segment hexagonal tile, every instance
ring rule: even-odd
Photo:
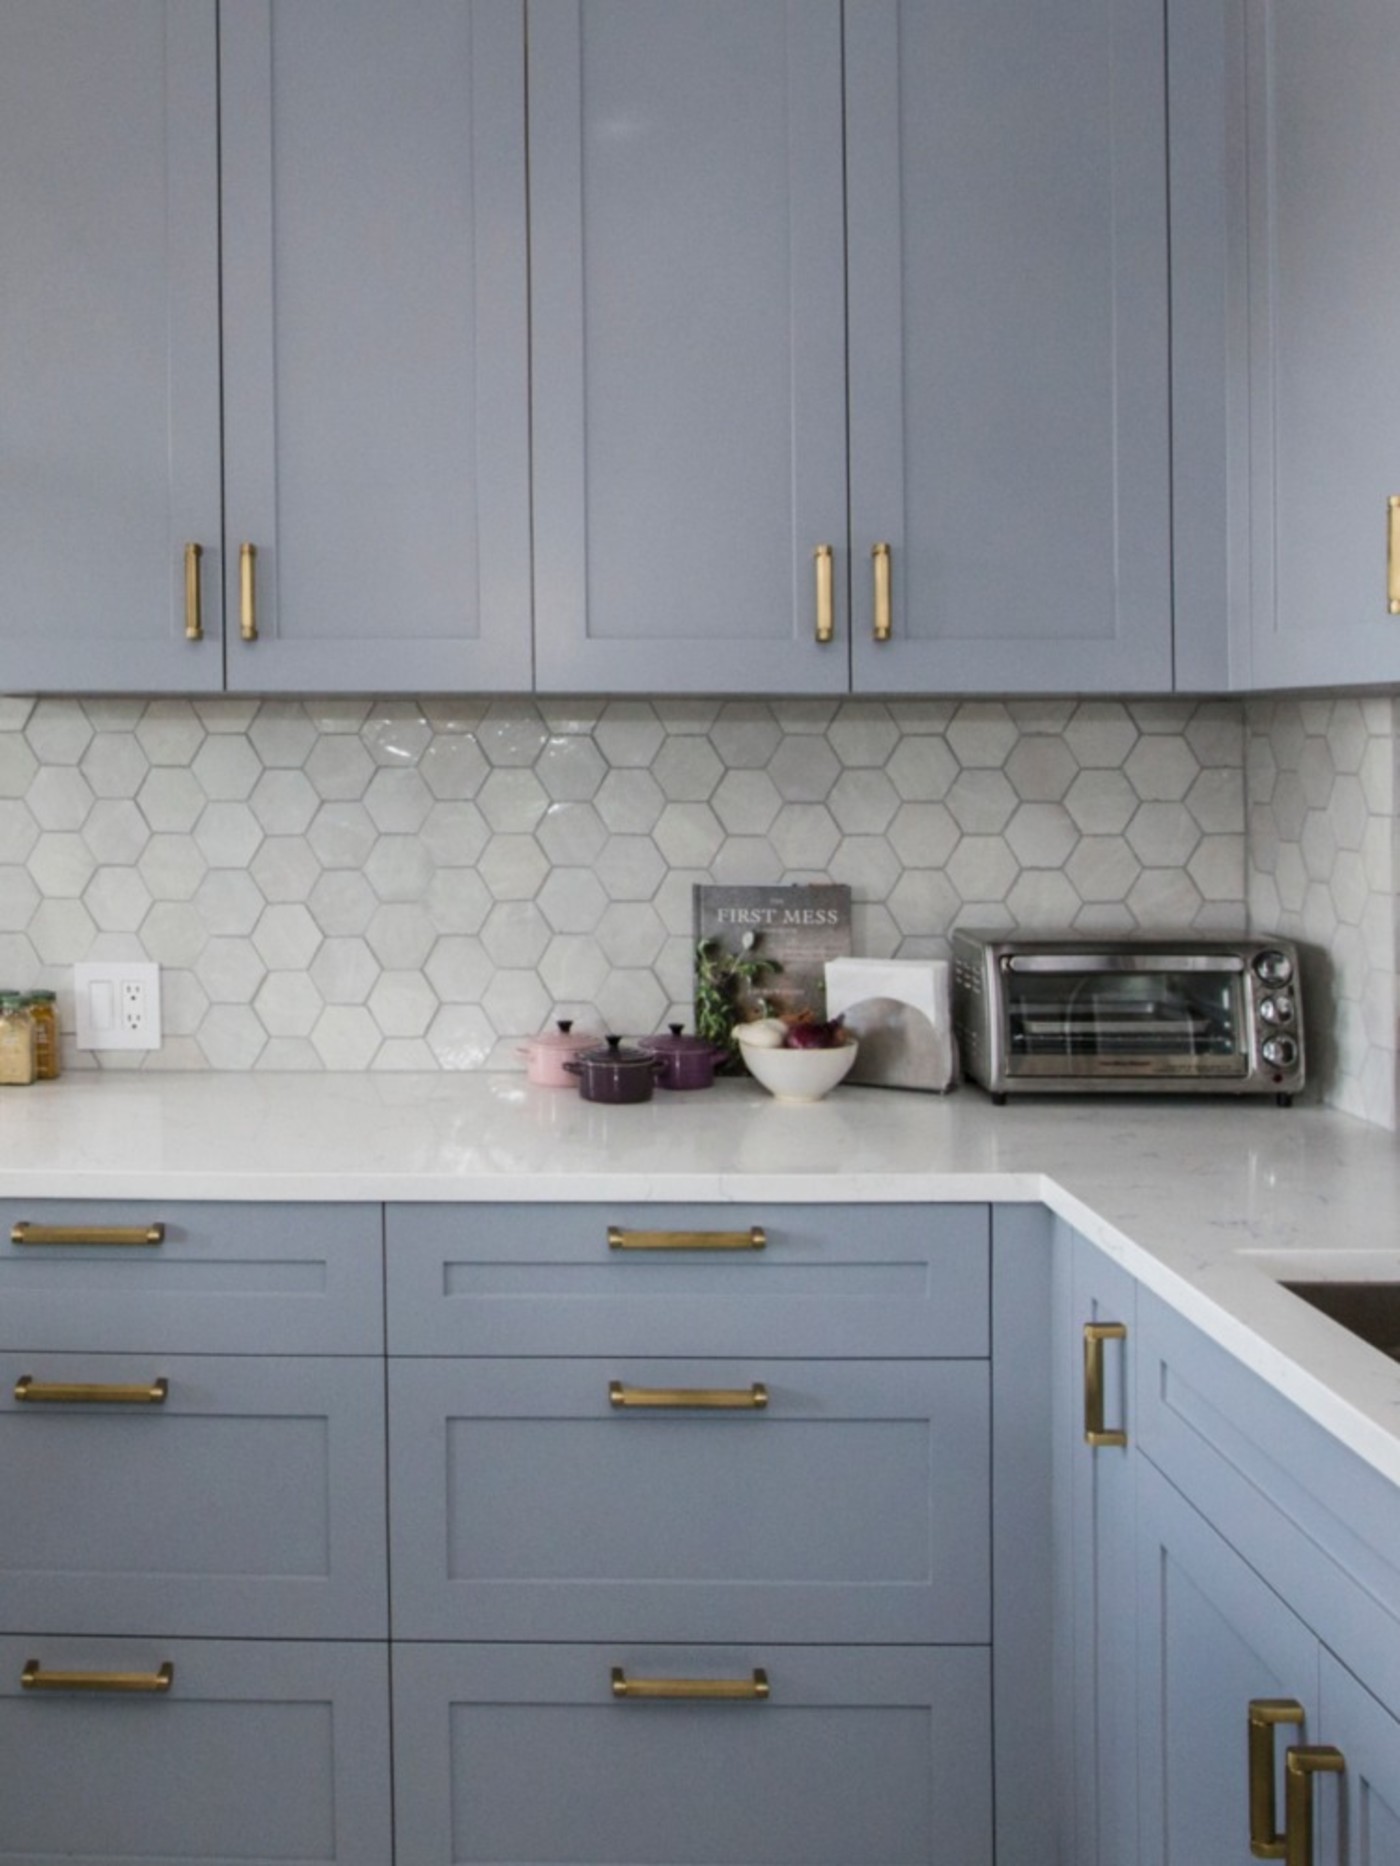
[[[372,916],[364,933],[368,942],[383,968],[396,970],[415,969],[423,965],[438,939],[439,928],[422,903],[390,903],[379,907]]]
[[[505,833],[528,833],[538,825],[549,807],[550,799],[534,773],[525,769],[497,769],[492,771],[478,794],[477,805],[492,830]]]
[[[656,821],[652,832],[656,843],[669,865],[674,867],[705,868],[714,858],[724,839],[724,829],[708,804],[691,803],[667,804]],[[642,777],[644,773],[630,773],[631,777]],[[604,821],[609,819],[603,809]],[[624,826],[611,824],[615,829]]]
[[[943,872],[964,902],[988,902],[1002,900],[1009,891],[1019,872],[1016,860],[1003,839],[989,836],[963,836]]]
[[[534,901],[502,901],[493,907],[481,931],[482,944],[496,965],[530,966],[538,964],[553,936],[553,929]]]
[[[611,966],[592,935],[560,934],[553,938],[539,963],[540,977],[557,1005],[573,1005],[590,1003],[608,975]]]
[[[767,773],[761,770],[740,770],[727,773],[716,788],[709,806],[730,835],[762,835],[769,829],[782,805],[782,799]]]
[[[1348,698],[1339,698],[1334,703],[1326,734],[1333,768],[1336,772],[1354,774],[1359,772],[1364,754],[1368,732],[1365,714],[1360,701]]]
[[[362,699],[332,697],[308,699],[303,702],[309,717],[321,735],[359,733],[365,726],[371,712],[371,703]]]
[[[993,768],[1002,766],[1020,736],[1004,704],[997,701],[968,701],[959,704],[956,715],[946,730],[946,737],[953,753],[964,768]]]
[[[130,799],[100,799],[95,803],[82,827],[81,836],[100,864],[130,867],[136,863],[150,838],[150,830],[139,808]]]
[[[666,943],[666,930],[657,911],[643,902],[618,901],[608,908],[599,922],[594,937],[610,966],[650,966]]]
[[[554,863],[578,865],[590,863],[599,857],[608,840],[608,829],[591,803],[552,803],[535,829],[535,837],[548,859]]]
[[[248,737],[264,767],[301,768],[318,742],[319,734],[300,701],[288,699],[263,700],[247,728]]]
[[[446,734],[438,730],[424,752],[418,767],[419,775],[435,797],[446,802],[474,798],[489,774],[490,766],[475,739],[466,733]]]
[[[253,1067],[267,1042],[267,1032],[249,1005],[212,1005],[195,1032],[195,1040],[211,1068],[218,1070],[245,1070]]]
[[[1019,801],[1004,773],[998,769],[968,769],[961,772],[948,791],[947,807],[963,832],[974,834],[995,834],[1003,830],[1013,815]]]
[[[849,886],[854,902],[882,902],[894,886],[901,872],[901,864],[888,839],[878,836],[856,836],[842,838],[826,866],[831,880]],[[873,953],[873,949],[863,942],[857,948],[863,953]]]
[[[135,730],[143,751],[153,766],[188,766],[203,743],[205,730],[192,705],[184,700],[153,700],[147,706]]]
[[[1078,774],[1078,764],[1061,737],[1033,736],[1022,737],[1009,754],[1005,764],[1006,774],[1018,796],[1028,802],[1061,802]]]
[[[388,1071],[419,1072],[432,1071],[438,1067],[437,1059],[429,1044],[421,1038],[386,1037],[375,1054],[371,1066],[375,1072]]]
[[[136,864],[154,900],[187,900],[193,897],[204,878],[208,866],[201,850],[191,835],[158,833],[150,837]]]
[[[327,1004],[356,1004],[365,1002],[380,973],[379,963],[365,940],[357,937],[326,937],[322,942],[310,967],[310,977],[321,997]]]
[[[140,939],[148,957],[163,966],[173,966],[188,970],[194,968],[207,942],[208,934],[199,912],[190,902],[156,899],[140,926]]]
[[[193,897],[196,906],[207,928],[213,933],[245,938],[251,933],[265,905],[265,898],[249,873],[236,870],[215,870],[207,873],[200,881]]]
[[[40,767],[22,734],[0,732],[0,797],[22,798]]]
[[[427,1042],[440,1068],[448,1070],[476,1069],[481,1067],[496,1045],[497,1032],[477,1004],[443,1005],[435,1016],[427,1032]]]
[[[1310,737],[1305,742],[1298,760],[1298,775],[1306,803],[1310,809],[1325,809],[1330,802],[1335,775],[1330,746],[1325,738]]]
[[[354,801],[362,798],[377,768],[365,747],[357,737],[342,734],[318,737],[305,762],[304,773],[320,798],[330,801]]]
[[[768,840],[787,869],[824,869],[841,842],[841,830],[825,804],[788,803],[783,806],[769,831]]]
[[[26,868],[17,865],[0,868],[0,933],[21,933],[28,924],[40,902],[40,894]]]
[[[961,909],[961,898],[940,870],[906,871],[891,891],[886,904],[902,936],[945,935],[956,919]]]
[[[365,861],[364,874],[377,896],[383,901],[410,901],[422,899],[435,873],[432,855],[417,836],[403,835],[380,835]]]
[[[418,701],[405,699],[376,702],[359,729],[363,746],[375,764],[382,766],[416,765],[432,738],[432,727]]]
[[[74,898],[82,896],[97,867],[89,846],[80,835],[70,832],[43,832],[27,860],[28,872],[46,897]]]
[[[590,931],[597,925],[608,904],[607,893],[591,869],[557,867],[549,871],[538,893],[538,905],[553,930],[560,933],[581,933]]]
[[[466,933],[449,933],[438,941],[429,955],[425,971],[430,985],[444,1004],[474,1004],[479,1002],[496,968],[490,954],[478,939]]]
[[[240,735],[209,735],[193,758],[191,770],[208,797],[222,801],[242,801],[248,798],[262,772],[262,764],[249,741]]]
[[[418,830],[433,806],[434,796],[416,769],[384,768],[376,772],[367,789],[363,801],[364,807],[379,830],[386,833],[412,834]]]
[[[252,933],[253,943],[270,970],[306,970],[322,941],[321,932],[306,906],[299,902],[266,906]]]
[[[475,869],[440,868],[435,873],[424,898],[423,904],[433,924],[443,933],[474,932],[479,930],[493,904],[493,895]]]
[[[781,797],[789,802],[819,802],[825,799],[841,774],[843,767],[827,737],[822,734],[810,733],[799,736],[788,733],[778,745],[768,766],[768,775]]]
[[[80,768],[94,795],[109,798],[130,798],[136,795],[149,769],[149,764],[139,742],[132,732],[96,734],[84,752]],[[0,739],[0,791],[4,787],[5,742]],[[23,746],[24,741],[18,739],[13,742]]]
[[[1057,869],[1062,867],[1078,841],[1079,831],[1069,812],[1061,804],[1046,802],[1026,802],[1019,807],[1005,830],[1006,843],[1021,867],[1031,869]]]
[[[1082,905],[1078,896],[1062,871],[1048,869],[1022,871],[1006,896],[1005,904],[1016,926],[1031,931],[1058,931],[1072,925]]]
[[[51,765],[40,769],[30,783],[25,799],[29,811],[41,828],[52,830],[79,830],[95,802],[93,792],[79,769],[73,766]]]
[[[911,802],[939,801],[945,798],[961,769],[945,739],[928,735],[913,735],[902,738],[888,761],[887,774],[902,799]]]
[[[227,801],[216,801],[208,804],[194,827],[193,837],[210,867],[247,867],[263,838],[262,827],[246,803]]]
[[[368,1008],[383,1035],[392,1038],[417,1038],[425,1034],[439,1007],[439,999],[422,973],[407,970],[380,972],[368,999]],[[433,1059],[428,1051],[428,1067]]]
[[[1199,891],[1183,869],[1144,870],[1130,888],[1126,897],[1126,904],[1143,930],[1154,931],[1192,925],[1202,905]]]
[[[666,875],[666,865],[659,850],[649,837],[624,835],[609,838],[593,867],[605,894],[611,901],[650,900]]]
[[[194,966],[195,975],[208,999],[214,1002],[250,1003],[267,973],[267,968],[250,939],[215,934],[208,939]]]
[[[492,703],[475,731],[477,742],[488,763],[497,767],[523,767],[532,765],[545,747],[549,734],[536,705],[528,700],[500,700]]]
[[[1184,867],[1200,838],[1199,828],[1187,810],[1179,804],[1164,802],[1145,802],[1139,807],[1125,833],[1127,841],[1137,858],[1146,866]]]
[[[900,807],[901,799],[885,773],[879,769],[857,768],[844,771],[826,799],[826,806],[844,834],[878,834],[887,829]]]
[[[282,836],[301,836],[307,830],[320,805],[320,797],[300,769],[268,769],[258,780],[251,794],[249,806],[267,834]]]
[[[191,771],[183,766],[165,766],[152,769],[142,783],[137,794],[137,804],[152,829],[161,832],[181,833],[192,830],[207,802],[204,791]]]
[[[1111,836],[1086,836],[1081,838],[1065,866],[1064,874],[1083,902],[1124,901],[1140,873],[1140,863],[1132,848],[1123,838]]]
[[[361,803],[347,802],[323,802],[307,832],[307,839],[323,868],[362,868],[377,838],[376,826]]]
[[[1244,850],[1242,837],[1222,835],[1206,835],[1196,847],[1187,864],[1188,872],[1205,902],[1239,901],[1244,895]]]
[[[327,935],[346,935],[364,933],[379,909],[379,902],[363,875],[353,870],[322,872],[306,897],[307,904],[320,929]]]
[[[614,970],[597,994],[597,1007],[606,1030],[633,1035],[642,1035],[655,1031],[664,1021],[668,1000],[654,974],[648,969],[624,969]]]
[[[498,1034],[523,1037],[538,1030],[548,1017],[552,1004],[549,994],[535,970],[501,968],[496,970],[482,1000],[482,1007]]]
[[[1123,772],[1141,799],[1154,802],[1183,800],[1199,773],[1199,765],[1184,739],[1164,736],[1146,736],[1139,739],[1123,764]]]
[[[309,1037],[328,1070],[357,1071],[369,1068],[382,1040],[378,1025],[364,1006],[329,1006],[321,1013]]]
[[[667,801],[708,801],[724,774],[724,769],[709,739],[696,735],[671,735],[664,740],[651,764],[651,773]]]
[[[31,751],[41,766],[77,765],[94,734],[91,723],[81,707],[75,701],[60,699],[40,699],[33,705],[23,730]]]
[[[1244,790],[1239,769],[1217,768],[1202,770],[1187,792],[1185,803],[1193,818],[1203,830],[1214,834],[1244,833]]]
[[[193,701],[196,714],[208,733],[246,735],[257,715],[260,703],[256,699],[224,695],[218,697],[200,698]]]
[[[258,848],[249,867],[249,873],[267,902],[305,901],[322,872],[310,845],[301,836],[267,836]]]
[[[1119,701],[1097,700],[1081,702],[1065,730],[1065,741],[1068,749],[1082,768],[1106,768],[1121,767],[1137,742],[1138,730],[1126,707]]]
[[[883,766],[899,742],[900,733],[887,707],[879,701],[849,701],[842,704],[827,729],[827,737],[840,762],[849,769]]]
[[[479,859],[478,872],[493,896],[498,899],[525,900],[533,898],[551,871],[545,855],[533,837],[525,834],[493,835]]]
[[[724,702],[709,729],[709,740],[726,770],[764,768],[774,754],[783,735],[767,703],[762,701],[736,700]]]

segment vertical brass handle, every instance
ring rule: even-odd
[[[1391,615],[1400,615],[1400,495],[1391,495],[1388,500],[1387,592],[1388,596],[1388,610]]]
[[[194,642],[201,641],[204,636],[202,617],[201,584],[201,563],[203,548],[198,542],[188,542],[185,548],[184,568],[185,578],[185,639]]]
[[[821,645],[830,644],[834,638],[834,549],[828,544],[819,544],[814,551],[816,598],[816,642]]]
[[[611,1669],[611,1687],[614,1697],[659,1700],[687,1699],[765,1701],[770,1697],[770,1687],[766,1671],[755,1667],[750,1679],[696,1679],[674,1678],[628,1679],[622,1666]]]
[[[173,1682],[173,1664],[167,1661],[154,1673],[134,1673],[83,1671],[43,1671],[39,1660],[31,1659],[24,1664],[21,1676],[21,1685],[25,1690],[90,1691],[134,1693],[167,1693]]]
[[[1125,1325],[1118,1323],[1091,1323],[1084,1326],[1084,1441],[1092,1447],[1124,1447],[1128,1443],[1126,1431],[1106,1429],[1104,1419],[1104,1376],[1103,1343],[1108,1340],[1124,1341],[1127,1334]]]
[[[891,546],[881,541],[872,547],[873,580],[873,635],[876,643],[887,643],[892,637],[892,579]]]
[[[1304,1713],[1302,1705],[1295,1700],[1259,1699],[1250,1701],[1248,1709],[1248,1778],[1250,1851],[1258,1859],[1281,1859],[1286,1857],[1286,1834],[1276,1829],[1275,1729],[1280,1725],[1303,1729]]]
[[[256,568],[257,548],[254,544],[246,542],[240,546],[240,635],[244,642],[251,643],[259,639],[256,612]]]
[[[1296,1746],[1289,1749],[1285,1756],[1285,1802],[1286,1866],[1314,1866],[1312,1777],[1323,1772],[1340,1774],[1345,1771],[1345,1758],[1339,1750],[1331,1746]]]

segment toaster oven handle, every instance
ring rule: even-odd
[[[1246,961],[1239,954],[1178,954],[1152,951],[1115,953],[1035,953],[1006,955],[1001,962],[1002,968],[1013,973],[1046,974],[1122,973],[1147,974],[1171,971],[1240,973],[1246,970]]]

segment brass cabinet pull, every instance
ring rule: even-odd
[[[166,1661],[155,1673],[135,1673],[88,1671],[43,1671],[39,1660],[31,1659],[24,1664],[21,1676],[21,1686],[28,1690],[117,1692],[122,1693],[166,1693],[172,1688],[174,1665]]]
[[[1128,1332],[1122,1323],[1091,1323],[1084,1326],[1084,1441],[1092,1447],[1124,1447],[1128,1443],[1126,1430],[1106,1430],[1104,1420],[1104,1378],[1103,1343],[1108,1340],[1124,1341]]]
[[[1391,495],[1388,500],[1387,590],[1388,596],[1388,610],[1391,615],[1400,615],[1400,495]]]
[[[756,1382],[746,1389],[653,1389],[627,1386],[617,1380],[609,1382],[609,1400],[614,1409],[666,1409],[763,1410],[768,1404],[768,1392],[765,1385]]]
[[[184,568],[185,574],[185,639],[193,642],[202,641],[204,634],[202,618],[201,583],[201,562],[203,550],[198,542],[189,542],[185,548]]]
[[[766,1670],[755,1668],[750,1679],[688,1679],[672,1678],[628,1679],[622,1667],[613,1667],[611,1673],[612,1694],[618,1698],[665,1700],[693,1699],[741,1701],[766,1701],[771,1694]]]
[[[830,544],[819,544],[814,552],[816,595],[816,640],[819,645],[828,645],[834,640],[834,553]]]
[[[245,643],[252,643],[258,640],[258,629],[256,615],[256,570],[257,548],[254,544],[246,542],[240,546],[240,636]]]
[[[161,1245],[165,1238],[165,1227],[162,1222],[140,1227],[85,1226],[54,1226],[18,1221],[12,1226],[11,1241],[14,1245],[33,1246],[115,1246],[128,1247]]]
[[[882,644],[890,641],[892,634],[892,607],[891,548],[888,543],[880,542],[872,546],[873,582],[873,634],[875,642]]]
[[[1255,1699],[1248,1705],[1248,1780],[1250,1851],[1258,1859],[1281,1859],[1286,1857],[1286,1835],[1275,1829],[1276,1793],[1275,1754],[1275,1729],[1281,1725],[1303,1729],[1304,1713],[1302,1705],[1295,1700],[1273,1699]]]
[[[55,1383],[38,1382],[26,1373],[18,1379],[13,1391],[14,1400],[21,1403],[163,1405],[168,1395],[169,1381],[162,1376],[149,1384]]]
[[[1286,1866],[1314,1866],[1312,1777],[1323,1772],[1342,1774],[1345,1770],[1345,1760],[1341,1751],[1331,1746],[1296,1746],[1288,1749],[1285,1755],[1285,1802]]]
[[[756,1225],[746,1231],[728,1232],[712,1231],[634,1231],[611,1225],[608,1230],[608,1246],[614,1250],[653,1251],[681,1250],[686,1251],[759,1251],[766,1247],[767,1239],[765,1229]]]

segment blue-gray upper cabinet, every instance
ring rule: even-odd
[[[845,616],[846,462],[841,41],[839,0],[705,0],[682,6],[647,0],[531,0],[529,50],[537,684],[545,690],[844,691],[849,683]],[[818,577],[829,579],[832,641],[820,643]]]
[[[124,0],[94,8],[84,0],[2,0],[0,12],[0,253],[5,283],[0,359],[0,553],[5,581],[0,687],[12,690],[218,688],[222,673],[219,646],[185,644],[184,548],[201,540],[216,562],[220,526],[217,112],[217,48],[214,0]]]
[[[1172,683],[1172,638],[1164,30],[1160,0],[869,0],[847,0],[849,206],[852,644],[856,689],[967,691],[1169,690]],[[880,544],[889,545],[888,630],[877,598]]]
[[[1250,621],[1245,684],[1258,688],[1329,686],[1400,679],[1400,514],[1388,502],[1400,495],[1400,351],[1395,342],[1395,281],[1400,275],[1400,220],[1395,213],[1394,181],[1400,150],[1395,100],[1400,84],[1400,46],[1393,9],[1381,0],[1340,0],[1322,9],[1292,0],[1246,0],[1242,67],[1247,143],[1250,525]]]
[[[534,0],[530,39],[537,677],[543,687],[831,691],[1168,689],[1172,682],[1163,19],[1160,0],[996,0],[852,0],[843,8],[778,0],[713,0],[683,8],[639,0]]]
[[[529,687],[531,677],[522,0],[414,0],[406,8],[371,0],[226,0],[221,10],[222,162],[226,527],[222,566],[229,689],[327,692]],[[211,550],[210,606],[219,604],[219,553]]]

